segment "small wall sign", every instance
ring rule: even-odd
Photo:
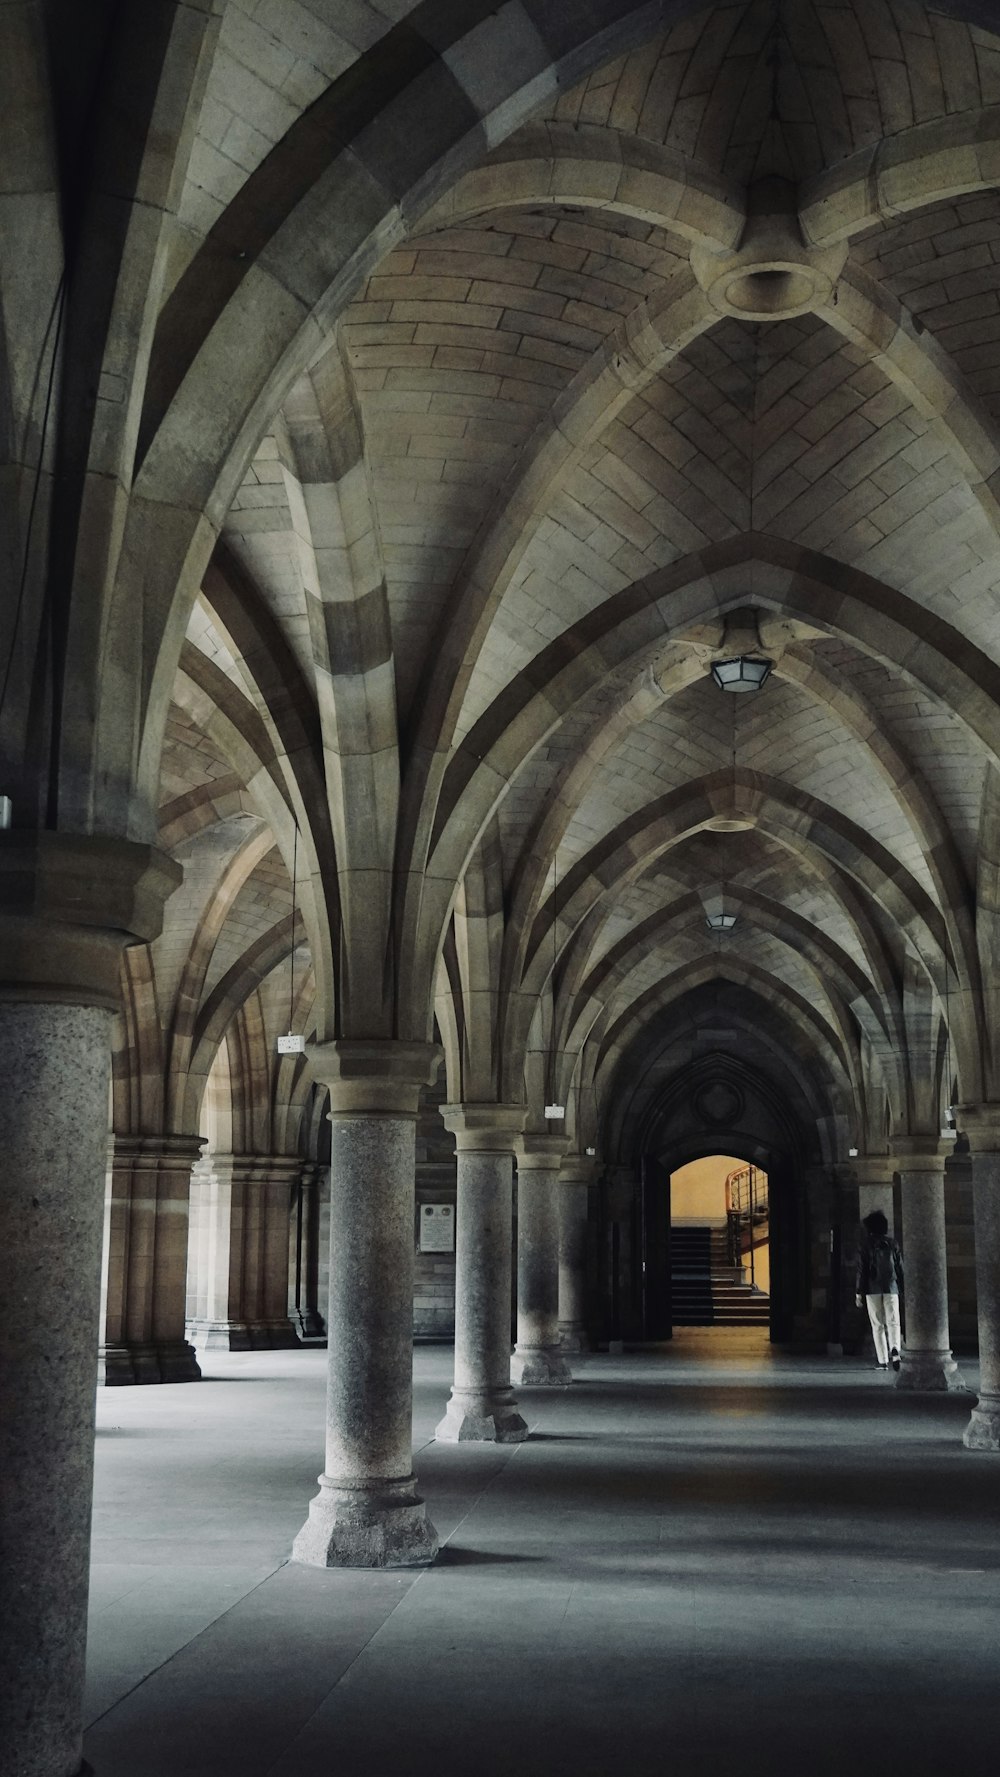
[[[294,1033],[279,1035],[277,1041],[277,1053],[282,1054],[293,1054],[304,1053],[305,1047],[305,1039],[303,1035]]]
[[[422,1204],[419,1209],[420,1252],[453,1252],[454,1246],[455,1212],[452,1204]]]

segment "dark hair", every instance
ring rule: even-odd
[[[888,1231],[888,1221],[883,1211],[876,1209],[869,1213],[863,1220],[863,1225],[868,1231],[869,1235],[875,1238],[884,1237]]]

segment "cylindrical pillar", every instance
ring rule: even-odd
[[[94,1366],[97,1347],[111,1014],[93,1007],[0,1003],[0,1152],[3,1156],[0,1225],[3,1283],[0,1292],[0,1538],[3,1551],[0,1578],[0,1742],[17,1777],[66,1777],[80,1766],[94,1431]]]
[[[297,1185],[301,1164],[297,1157],[214,1153],[196,1166],[192,1190],[197,1238],[191,1261],[191,1297],[194,1308],[188,1331],[199,1348],[237,1351],[294,1347],[299,1342],[288,1313],[289,1212],[293,1185]]]
[[[561,1348],[564,1352],[582,1352],[588,1349],[585,1315],[586,1268],[589,1191],[595,1169],[593,1160],[576,1155],[563,1158],[559,1178],[560,1224],[558,1294],[558,1320]]]
[[[879,1209],[885,1215],[890,1235],[894,1229],[893,1159],[886,1154],[866,1154],[855,1160],[855,1174],[857,1179],[859,1227],[857,1237],[858,1241],[864,1240],[864,1229],[860,1226],[868,1215]],[[863,1319],[864,1330],[859,1341],[860,1349],[875,1356],[874,1342],[867,1310],[858,1310],[859,1321]]]
[[[975,1253],[980,1373],[979,1395],[962,1439],[967,1449],[1000,1451],[1000,1104],[988,1103],[960,1108],[956,1114],[959,1126],[969,1139],[972,1162],[975,1235]]]
[[[560,1217],[559,1198],[559,1168],[566,1141],[562,1136],[524,1136],[518,1145],[517,1319],[517,1340],[511,1364],[511,1378],[515,1386],[564,1386],[572,1382],[572,1374],[560,1351],[558,1294]]]
[[[120,841],[16,831],[0,832],[0,1620],[0,1763],[15,1777],[73,1777],[80,1770],[94,1439],[95,1366],[100,1316],[101,1263],[111,1031],[119,994],[120,953],[131,933],[152,940],[161,922],[163,901],[179,879],[178,867],[149,848]]]
[[[858,1158],[855,1164],[857,1182],[860,1223],[875,1210],[880,1210],[885,1214],[890,1234],[894,1227],[894,1206],[892,1177],[894,1162],[888,1154],[867,1154]]]
[[[201,1378],[195,1352],[185,1336],[189,1214],[192,1168],[199,1156],[203,1140],[195,1135],[115,1136],[108,1169],[106,1212],[107,1227],[106,1300],[98,1379],[109,1385],[192,1381]]]
[[[315,1163],[306,1162],[301,1165],[290,1235],[288,1312],[301,1341],[312,1342],[325,1338],[326,1328],[320,1305],[319,1281],[320,1276],[321,1198],[327,1183],[327,1169]]]
[[[512,1175],[514,1143],[524,1123],[524,1108],[507,1105],[443,1105],[440,1110],[446,1126],[456,1137],[457,1197],[454,1383],[445,1416],[435,1431],[440,1441],[520,1442],[527,1436],[527,1424],[520,1414],[511,1385],[510,1317],[512,1258]]]
[[[944,1161],[950,1146],[935,1136],[908,1136],[893,1144],[894,1163],[901,1178],[902,1236],[906,1330],[901,1366],[895,1386],[912,1391],[964,1391],[965,1385],[951,1351],[949,1325],[944,1188]]]
[[[310,1047],[308,1055],[317,1078],[330,1086],[332,1123],[328,1389],[325,1473],[292,1549],[294,1560],[318,1566],[390,1567],[428,1564],[435,1558],[438,1542],[417,1492],[412,1469],[412,1342],[415,1188],[415,1126],[421,1085],[428,1084],[440,1053],[427,1044],[342,1040]]]

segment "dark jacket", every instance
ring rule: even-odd
[[[900,1250],[895,1240],[888,1235],[874,1239],[866,1237],[858,1253],[856,1277],[856,1293],[861,1295],[876,1294],[900,1294],[903,1281],[903,1266]]]

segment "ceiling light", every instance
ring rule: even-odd
[[[733,928],[737,919],[737,914],[722,911],[706,915],[706,924],[710,930],[715,931],[729,930]]]
[[[711,674],[714,681],[721,690],[733,693],[744,693],[757,691],[763,687],[772,670],[773,662],[767,658],[741,655],[730,659],[714,661],[711,666]]]

